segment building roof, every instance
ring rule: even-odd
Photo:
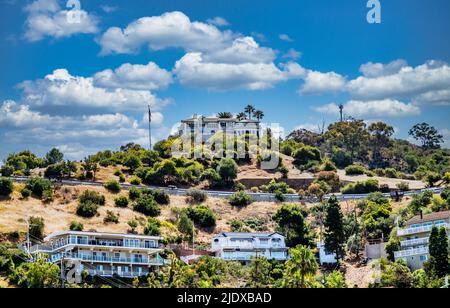
[[[225,237],[242,238],[246,238],[253,237],[251,238],[258,237],[271,237],[276,235],[278,236],[284,236],[279,233],[275,232],[268,233],[270,232],[251,233],[247,233],[241,232],[243,233],[233,232],[224,232],[219,234],[218,234],[214,237]]]
[[[436,220],[449,219],[450,217],[450,211],[445,211],[443,212],[437,212],[429,214],[422,215],[418,215],[414,217],[407,221],[406,225],[419,224],[417,223],[436,221]]]
[[[44,239],[46,242],[54,238],[67,235],[91,236],[103,237],[122,238],[138,239],[145,240],[161,240],[164,238],[157,236],[148,236],[140,235],[128,234],[108,233],[100,232],[102,233],[96,232],[92,232],[72,231],[63,231],[59,232],[56,232],[51,234]]]
[[[224,118],[212,117],[192,116],[194,117],[190,118],[181,121],[181,122],[186,123],[190,123],[202,120],[200,121],[207,123],[225,122],[238,123],[254,123],[256,124],[261,122],[259,120],[251,119],[239,120],[235,118]]]

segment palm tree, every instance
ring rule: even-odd
[[[306,288],[306,278],[313,276],[316,274],[319,267],[316,259],[312,250],[305,246],[301,245],[295,248],[291,249],[291,259],[286,262],[285,271],[283,275],[283,285],[288,288]]]
[[[244,111],[247,113],[248,113],[248,118],[251,119],[252,117],[253,112],[255,112],[255,110],[254,106],[250,105],[247,106],[247,108],[246,106]]]
[[[258,110],[254,112],[254,117],[259,121],[263,119],[265,115],[263,111]]]
[[[219,112],[218,114],[218,118],[223,119],[229,119],[233,117],[233,115],[229,112]]]
[[[243,112],[240,112],[237,116],[236,118],[240,121],[245,120],[247,119],[247,115]]]

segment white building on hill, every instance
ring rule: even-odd
[[[278,260],[282,261],[287,260],[289,256],[284,237],[280,234],[276,233],[222,233],[217,235],[213,238],[211,250],[214,252],[216,257],[228,261],[239,261],[248,262],[255,257],[264,257],[269,260]]]

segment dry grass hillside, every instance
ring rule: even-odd
[[[127,190],[114,195],[103,188],[96,188],[80,186],[76,187],[61,186],[56,190],[54,202],[44,203],[40,200],[33,198],[25,200],[21,199],[19,192],[22,186],[16,185],[15,191],[9,199],[0,199],[0,233],[6,233],[16,231],[26,231],[29,217],[36,216],[44,218],[45,222],[45,233],[49,234],[56,231],[67,230],[71,221],[81,222],[86,230],[94,230],[100,232],[111,232],[128,233],[130,228],[126,222],[133,220],[139,221],[140,225],[137,231],[142,233],[146,222],[146,217],[139,213],[135,212],[130,208],[119,208],[115,207],[114,199],[121,195],[128,195]],[[199,230],[196,240],[199,244],[209,244],[214,234],[231,230],[229,223],[236,218],[242,221],[251,220],[264,223],[261,228],[268,231],[275,230],[271,218],[280,205],[273,203],[256,203],[241,209],[231,207],[227,201],[222,199],[209,198],[204,204],[210,206],[217,218],[217,227],[213,230]],[[75,213],[78,202],[76,198],[85,190],[94,190],[106,196],[106,205],[99,208],[98,215],[90,219],[79,218]],[[173,223],[176,218],[172,208],[182,209],[189,206],[184,196],[172,196],[170,205],[162,206],[162,212],[158,219],[164,221],[162,229],[163,235],[175,235],[177,231]],[[114,212],[119,218],[119,224],[105,224],[103,221],[108,210]]]

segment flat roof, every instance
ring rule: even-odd
[[[424,214],[423,217],[420,215],[415,216],[406,222],[406,225],[419,224],[417,223],[436,221],[436,220],[449,219],[450,217],[450,211],[445,211],[441,212],[437,212],[429,214]]]
[[[48,241],[54,238],[66,235],[92,236],[103,237],[124,238],[136,239],[147,240],[161,240],[164,238],[157,236],[147,236],[143,235],[125,234],[114,233],[100,232],[95,232],[73,231],[59,231],[61,232],[56,232],[51,234],[44,239],[44,241]]]
[[[234,232],[224,232],[219,234],[218,234],[214,237],[236,237],[240,238],[259,237],[270,237],[276,235],[278,235],[284,237],[282,234],[275,232],[264,232],[254,233]]]

